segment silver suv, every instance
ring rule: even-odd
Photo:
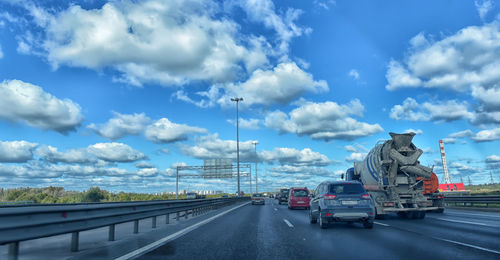
[[[310,223],[316,223],[319,221],[321,228],[327,228],[330,222],[361,222],[365,228],[373,228],[374,214],[374,204],[372,198],[365,190],[360,182],[356,181],[328,181],[320,183],[312,195],[310,203],[310,209],[309,213]]]

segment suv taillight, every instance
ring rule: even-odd
[[[335,199],[338,197],[336,195],[326,194],[323,195],[324,199],[331,200],[331,199]]]
[[[363,199],[370,199],[370,194],[364,194],[360,197]]]

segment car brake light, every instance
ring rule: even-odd
[[[384,202],[383,205],[385,207],[394,207],[394,202]]]
[[[436,197],[439,199],[443,199],[444,197],[444,195],[441,195],[441,194]]]
[[[338,197],[336,195],[326,194],[324,195],[324,199],[335,199]]]
[[[370,194],[364,194],[360,197],[363,199],[370,199],[371,195],[370,197]]]
[[[332,213],[326,213],[325,217],[326,216],[327,217],[332,216]]]

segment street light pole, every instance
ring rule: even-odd
[[[258,141],[253,141],[252,143],[254,144],[255,154],[256,157],[255,162],[255,179],[256,177],[255,186],[256,184],[255,188],[257,194],[258,192],[258,175],[257,164],[258,158],[256,150],[256,146],[258,143]]]
[[[239,155],[239,126],[238,105],[240,101],[243,101],[243,98],[231,98],[231,102],[232,101],[236,102],[236,114],[237,132],[237,186],[238,196],[241,196],[240,189],[240,174]]]

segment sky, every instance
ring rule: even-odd
[[[452,181],[479,184],[500,180],[500,1],[467,1],[432,0],[415,1],[251,0],[207,1],[203,0],[137,1],[48,1],[0,0],[0,188],[59,186],[69,190],[85,190],[95,185],[112,192],[175,192],[177,166],[202,166],[207,159],[231,158],[236,165],[236,104],[231,98],[244,98],[238,103],[240,163],[250,164],[255,185],[255,161],[258,168],[259,191],[274,190],[281,187],[306,186],[312,189],[323,180],[335,180],[379,142],[390,139],[389,132],[415,132],[414,144],[424,151],[419,162],[432,168],[443,182],[443,173],[438,141],[443,139]],[[233,193],[237,190],[236,178],[224,179],[180,178],[179,190],[220,190]],[[241,177],[241,190],[250,192],[249,177]]]

